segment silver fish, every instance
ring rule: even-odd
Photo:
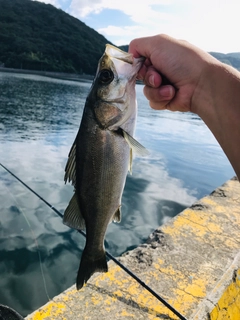
[[[80,127],[75,140],[69,154],[65,170],[65,182],[72,182],[75,192],[65,211],[63,222],[70,227],[77,229],[86,229],[86,242],[81,260],[77,278],[77,290],[81,288],[95,272],[107,272],[108,269],[104,247],[104,238],[108,224],[113,220],[119,223],[121,215],[120,211],[122,194],[128,169],[131,171],[132,155],[132,149],[141,154],[146,154],[146,149],[133,138],[137,109],[135,87],[136,75],[143,62],[143,58],[136,59],[131,55],[111,45],[106,45],[105,51],[99,62],[95,78],[86,101]]]

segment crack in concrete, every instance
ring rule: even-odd
[[[157,311],[150,307],[145,306],[141,303],[134,301],[128,291],[121,289],[121,291],[125,296],[126,297],[122,297],[118,295],[117,294],[107,290],[104,288],[96,287],[98,286],[89,283],[88,286],[89,287],[93,290],[101,293],[102,294],[107,295],[111,298],[114,298],[127,305],[137,310],[142,313],[142,314],[144,317],[146,312],[147,313],[153,314],[157,317],[166,320],[173,320],[175,319],[167,315],[162,313],[158,313]]]
[[[181,291],[190,296],[194,298],[200,299],[204,299],[203,298],[202,296],[195,295],[186,291],[185,289],[182,289],[178,287],[177,290]]]
[[[192,220],[185,217],[181,217],[184,219],[191,222],[192,223],[200,226],[207,229],[211,234],[213,233],[207,226],[196,222],[197,221],[192,221]]]

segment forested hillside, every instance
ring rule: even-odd
[[[215,52],[210,52],[210,54],[216,58],[224,63],[228,64],[239,70],[240,70],[240,52],[230,53],[226,54]]]
[[[97,63],[105,48],[105,44],[110,42],[94,30],[75,18],[58,9],[51,5],[35,1],[25,0],[0,0],[0,61],[5,67],[51,71],[94,74],[96,70]]]

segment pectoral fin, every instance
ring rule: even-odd
[[[123,136],[126,141],[129,145],[131,149],[139,155],[141,156],[145,156],[149,155],[149,151],[142,145],[130,135],[125,131],[122,129],[121,128]]]
[[[133,152],[131,148],[130,151],[130,156],[128,170],[131,175],[132,175],[132,166],[133,156]]]
[[[85,229],[85,221],[82,215],[79,207],[77,198],[76,194],[74,194],[69,203],[69,204],[64,213],[63,222],[66,225],[72,228],[77,229],[81,229],[79,230]]]

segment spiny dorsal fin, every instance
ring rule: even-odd
[[[74,194],[69,203],[69,204],[64,213],[63,222],[66,225],[72,228],[81,230],[85,229],[85,221],[82,215],[79,207],[77,197],[75,192]]]
[[[65,169],[65,174],[64,179],[65,183],[68,182],[72,182],[72,183],[75,187],[76,181],[76,140],[75,140],[70,151],[68,156],[68,160]]]
[[[125,131],[122,128],[122,133],[124,138],[129,145],[130,147],[133,151],[134,152],[141,156],[145,156],[149,155],[149,151],[142,145],[130,135]]]
[[[114,222],[120,222],[121,220],[121,214],[120,205],[119,207],[114,214],[112,220]]]

